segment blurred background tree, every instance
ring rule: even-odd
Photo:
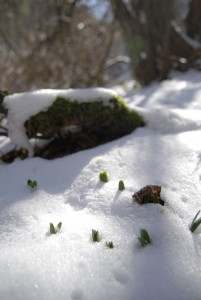
[[[198,60],[201,58],[201,46],[200,42],[201,30],[201,0],[193,0],[189,1],[181,0],[111,0],[111,2],[115,17],[119,22],[124,33],[125,42],[131,59],[132,69],[135,77],[139,80],[142,85],[146,85],[155,80],[163,80],[167,77],[171,69],[175,68],[184,71],[191,67],[201,70],[201,65]]]
[[[199,59],[201,58],[201,0],[75,0],[0,0],[0,58],[0,89],[7,89],[11,92],[20,92],[26,90],[42,88],[58,88],[104,86],[110,82],[114,82],[119,76],[131,70],[132,76],[144,86],[155,80],[166,79],[171,69],[177,68],[184,71],[190,67],[200,69]]]
[[[80,87],[103,85],[104,81],[103,73],[112,47],[115,36],[115,23],[111,19],[111,11],[104,9],[103,13],[99,15],[99,19],[95,13],[94,4],[88,5],[89,1],[73,0],[6,0],[8,1],[0,0],[1,9],[0,14],[1,21],[0,26],[0,49],[1,59],[0,63],[1,81],[0,85],[1,89],[5,88],[12,92],[17,91],[39,88],[57,88]],[[109,1],[105,1],[105,5],[109,5]],[[96,9],[99,7],[96,2]]]

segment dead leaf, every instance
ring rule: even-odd
[[[132,196],[139,204],[154,203],[164,205],[165,202],[161,199],[160,195],[161,191],[161,186],[155,185],[147,185],[141,189]]]

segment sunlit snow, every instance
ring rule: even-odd
[[[23,161],[17,160],[10,165],[0,164],[0,247],[1,251],[0,262],[0,300],[44,300],[63,299],[82,300],[123,300],[157,300],[201,300],[201,225],[193,234],[189,229],[189,225],[201,206],[201,73],[191,71],[183,74],[173,74],[173,79],[152,85],[135,93],[129,93],[125,98],[130,107],[138,109],[147,121],[147,125],[120,139],[95,148],[50,161],[39,158],[30,158]],[[162,197],[166,203],[162,206],[155,204],[140,205],[132,200],[132,194],[148,184],[162,185]],[[153,242],[142,249],[138,239],[140,228],[146,228]],[[54,224],[63,223],[61,231],[54,235],[50,235],[49,230],[50,221]],[[38,181],[38,188],[31,193],[27,186],[28,178]],[[91,240],[91,229],[99,230],[101,240],[98,244]],[[105,183],[100,182],[98,173],[102,171],[108,172],[109,181]],[[124,180],[126,189],[122,192],[118,190],[118,180]],[[110,250],[105,246],[106,241],[113,241],[115,248]],[[0,147],[5,147],[9,144],[1,138]],[[25,95],[29,102],[29,94]]]

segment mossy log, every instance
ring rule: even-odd
[[[136,128],[144,125],[142,118],[137,112],[128,108],[124,102],[120,97],[111,98],[107,104],[103,101],[84,101],[84,102],[68,100],[61,97],[58,97],[46,112],[41,112],[27,120],[25,124],[26,131],[28,138],[38,138],[51,139],[50,143],[41,149],[34,148],[35,155],[50,159],[53,158],[58,157],[84,149],[90,148],[110,141],[118,138],[130,133]]]

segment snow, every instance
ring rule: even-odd
[[[201,181],[201,88],[200,73],[190,71],[184,74],[174,73],[171,80],[167,80],[159,84],[156,83],[136,93],[127,95],[126,99],[130,107],[134,107],[140,111],[147,121],[147,125],[120,139],[92,149],[83,151],[61,158],[49,161],[38,158],[30,158],[23,161],[17,160],[10,165],[0,164],[0,196],[0,247],[1,251],[0,262],[0,294],[2,300],[21,299],[70,299],[74,300],[95,299],[154,300],[158,299],[169,300],[200,300],[201,288],[201,227],[192,234],[188,227],[200,207]],[[166,202],[165,206],[153,204],[140,205],[132,200],[132,195],[147,184],[157,184],[162,186],[162,199]],[[138,240],[140,228],[146,228],[153,242],[142,249]],[[49,223],[56,225],[61,221],[63,223],[61,231],[55,235],[49,235]],[[100,243],[92,243],[91,236],[91,229],[97,229],[102,237]],[[28,178],[38,181],[38,189],[31,193],[26,184]],[[100,171],[108,171],[109,183],[103,183],[98,180]],[[118,191],[118,180],[124,180],[126,190]],[[113,241],[115,249],[108,249],[105,245],[105,241]],[[1,141],[0,148],[9,143]]]
[[[85,101],[89,102],[95,100],[102,101],[104,105],[112,105],[109,101],[112,97],[118,96],[116,92],[112,90],[103,88],[86,88],[84,89],[76,89],[60,90],[44,89],[31,92],[18,93],[7,96],[4,99],[4,105],[8,110],[9,135],[13,143],[19,146],[19,147],[27,149],[29,153],[29,157],[33,155],[33,149],[27,137],[24,126],[25,121],[31,117],[42,111],[46,111],[53,103],[57,97],[61,97],[70,101]]]

